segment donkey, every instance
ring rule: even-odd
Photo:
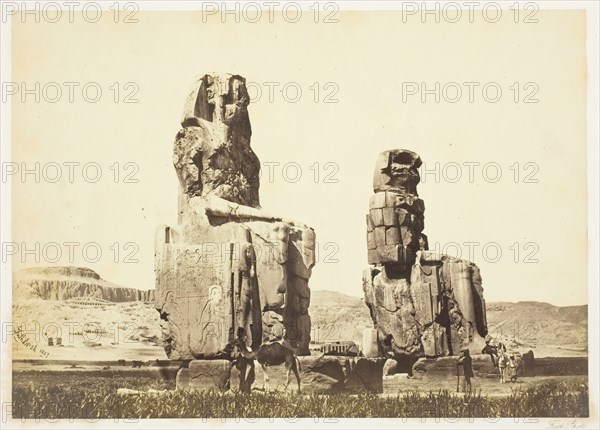
[[[500,383],[503,383],[508,382],[509,374],[510,359],[507,353],[506,352],[502,352],[498,360],[498,366],[500,374]]]
[[[264,390],[269,393],[269,382],[268,367],[284,364],[287,372],[286,379],[285,388],[288,387],[290,380],[290,372],[293,371],[297,381],[298,391],[300,394],[301,386],[299,373],[300,367],[300,363],[298,359],[290,349],[278,342],[268,343],[264,343],[255,351],[249,351],[242,339],[238,338],[234,343],[241,356],[246,360],[256,360],[260,364],[263,371],[264,379]]]

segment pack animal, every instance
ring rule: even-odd
[[[285,388],[288,387],[290,380],[290,373],[293,372],[297,381],[298,392],[301,392],[301,385],[299,373],[300,367],[300,363],[298,359],[290,349],[278,342],[263,344],[255,351],[248,351],[247,347],[238,339],[235,345],[241,356],[246,360],[256,360],[260,365],[263,371],[264,379],[264,388],[267,393],[269,390],[269,379],[268,368],[271,366],[276,366],[284,364],[286,369],[286,379]]]
[[[503,352],[498,359],[498,367],[500,375],[500,383],[503,383],[508,382],[508,378],[511,376],[509,374],[510,370],[509,368],[510,364],[510,359],[508,355],[508,354]]]

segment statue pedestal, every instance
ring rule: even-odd
[[[438,379],[451,380],[456,377],[457,367],[457,357],[447,356],[448,357],[428,358],[420,358],[413,366],[413,376],[417,379],[425,379],[429,378]],[[490,356],[486,354],[472,354],[472,365],[475,378],[497,378],[499,374],[498,368],[493,364]],[[460,370],[462,376],[462,367]]]
[[[386,359],[378,358],[327,356],[314,356],[298,357],[300,364],[301,391],[306,394],[363,393],[383,393],[383,367]],[[226,360],[194,360],[189,363],[189,367],[180,369],[177,375],[176,382],[177,389],[224,392],[230,390],[239,391],[239,372],[235,367],[230,371],[230,362]],[[286,375],[285,365],[268,367],[270,390],[280,392],[297,392],[297,385],[295,377],[291,372],[289,386],[285,389]],[[252,387],[252,391],[262,391],[264,380],[263,372],[261,366],[256,363],[255,370],[256,379]]]
[[[223,392],[229,390],[230,380],[229,382],[231,362],[227,360],[194,360],[189,363],[188,368],[183,368],[178,371],[176,378],[176,385],[177,389]],[[232,380],[231,385],[237,386],[237,380]]]

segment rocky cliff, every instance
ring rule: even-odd
[[[123,287],[102,279],[99,274],[89,268],[73,267],[37,267],[20,270],[13,274],[13,301],[34,299],[55,300],[65,300],[79,298],[92,298],[114,302],[126,302],[139,301],[150,302],[154,301],[154,290],[140,290],[133,288]]]

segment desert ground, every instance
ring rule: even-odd
[[[179,367],[179,363],[171,365],[164,362],[157,366],[150,362],[141,368],[133,368],[129,362],[122,365],[117,362],[83,361],[79,362],[59,361],[24,361],[14,361],[13,366],[13,374],[15,383],[19,384],[21,380],[43,378],[55,372],[62,374],[79,375],[83,378],[94,376],[112,380],[125,376],[150,378],[154,380],[166,389],[175,389],[175,377]],[[530,377],[521,377],[514,383],[501,383],[495,378],[473,378],[472,383],[473,391],[488,396],[509,396],[516,391],[525,391],[545,383],[553,383],[566,382],[580,385],[588,383],[587,375],[542,375]],[[425,393],[442,391],[457,392],[457,379],[453,377],[432,377],[420,378],[410,377],[406,374],[398,374],[384,377],[384,392],[381,396],[394,396],[400,393],[419,392]],[[262,381],[263,377],[262,370],[257,366],[257,378],[253,388],[257,391],[263,391]],[[272,385],[271,390],[283,392],[283,387]],[[123,388],[130,388],[123,384]]]

